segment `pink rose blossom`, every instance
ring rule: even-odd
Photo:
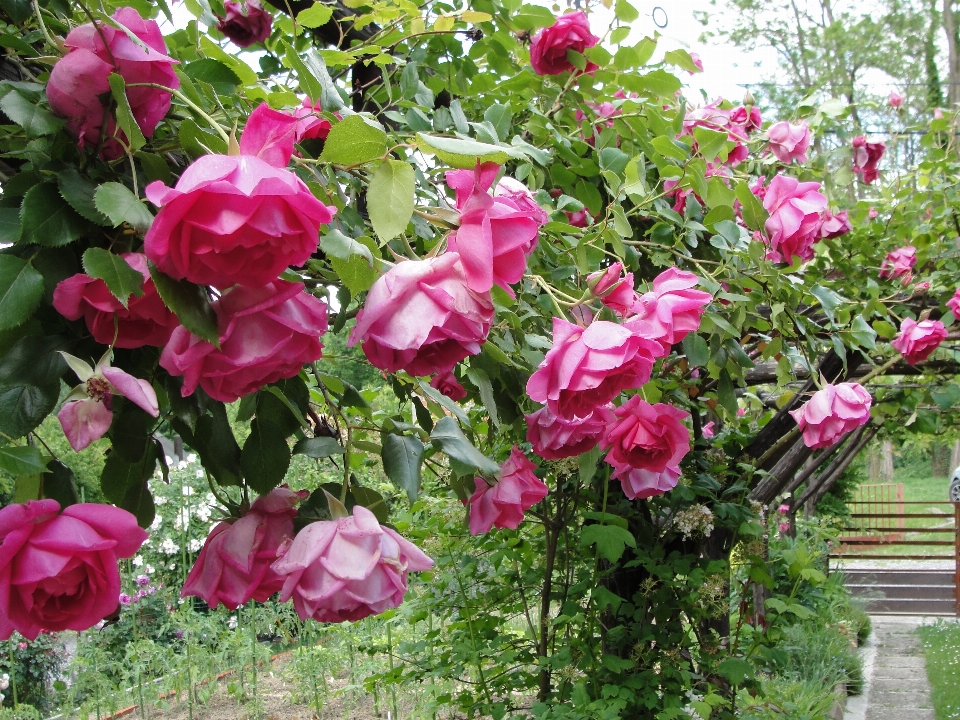
[[[878,212],[874,207],[870,207],[868,213],[868,218],[871,219],[877,218],[879,214]]]
[[[935,108],[933,112],[933,118],[936,120],[942,119],[945,117],[941,108]]]
[[[431,379],[430,386],[436,389],[444,395],[456,402],[464,398],[467,394],[466,390],[451,371],[437,375]]]
[[[351,347],[361,342],[364,354],[373,365],[387,372],[405,371],[412,375],[434,375],[449,372],[459,362],[468,356],[477,354],[489,331],[495,313],[489,293],[476,293],[467,286],[467,276],[457,253],[448,252],[428,260],[400,262],[377,280],[369,291],[347,344]]]
[[[496,187],[494,193],[494,198],[505,198],[512,201],[519,210],[530,214],[539,227],[545,225],[549,220],[548,214],[536,201],[532,193],[523,183],[509,176],[502,177]]]
[[[829,384],[815,393],[805,405],[790,412],[803,434],[803,442],[807,447],[815,449],[826,448],[833,445],[849,432],[865,424],[870,418],[871,396],[862,386],[856,383],[840,383],[835,385]]]
[[[183,586],[181,597],[195,596],[203,599],[211,609],[222,603],[228,609],[233,610],[252,599],[262,603],[283,587],[284,577],[270,567],[277,560],[280,549],[293,540],[296,505],[308,496],[308,491],[293,492],[286,486],[281,486],[256,499],[243,517],[221,521],[211,530],[202,549]]]
[[[621,114],[621,110],[609,101],[597,104],[588,101],[586,105],[592,109],[599,120],[596,124],[592,125],[589,131],[585,132],[581,129],[581,138],[590,145],[594,145],[596,136],[605,128],[610,128],[614,127],[614,116]],[[575,113],[575,119],[582,127],[588,116],[578,107]]]
[[[737,413],[737,417],[742,417],[746,415],[746,410],[743,408],[738,408]]]
[[[795,160],[801,163],[807,162],[807,152],[811,139],[809,127],[804,121],[794,124],[786,121],[782,121],[772,125],[768,130],[768,147],[781,163],[788,164]]]
[[[892,108],[897,109],[901,107],[904,101],[904,98],[894,91],[889,92],[889,104]]]
[[[636,312],[635,307],[639,299],[634,289],[633,273],[624,273],[624,268],[622,262],[616,262],[604,270],[598,271],[589,275],[587,279],[587,285],[595,296],[600,297],[602,303],[623,317]]]
[[[595,321],[585,329],[560,318],[553,317],[553,346],[527,383],[526,388],[529,397],[537,402],[545,403],[553,413],[567,420],[587,417],[597,408],[607,404],[623,390],[639,387],[649,380],[654,360],[662,353],[658,343],[641,338],[626,327],[607,321]]]
[[[960,288],[957,288],[953,296],[946,302],[946,306],[950,309],[956,319],[960,320]]]
[[[879,275],[880,279],[893,279],[911,275],[912,268],[916,265],[916,259],[917,248],[911,245],[907,245],[888,252],[881,264]]]
[[[582,210],[572,212],[568,211],[564,211],[564,214],[568,217],[568,222],[571,226],[579,228],[585,228],[589,226],[592,221],[589,215],[585,209],[580,209]]]
[[[148,536],[130,512],[109,505],[88,503],[74,504],[60,512],[60,504],[51,498],[22,504],[10,504],[0,510],[0,640],[7,640],[15,630],[32,641],[42,632],[79,631],[89,629],[118,609],[121,584],[117,558],[132,558]]]
[[[400,605],[407,590],[407,575],[409,571],[427,571],[433,566],[434,562],[414,545],[389,528],[380,525],[371,511],[357,504],[351,516],[311,523],[298,533],[286,553],[274,563],[272,570],[285,578],[280,597],[281,603],[291,599],[300,618],[328,622],[356,621]]]
[[[842,236],[852,231],[852,226],[848,218],[848,213],[846,210],[838,212],[834,215],[828,208],[823,214],[819,232],[820,239],[834,239]]]
[[[686,113],[681,134],[693,137],[695,128],[700,127],[728,133],[728,141],[733,142],[735,146],[729,152],[724,164],[732,167],[745,160],[750,153],[746,143],[749,132],[759,127],[760,117],[760,109],[753,107],[748,111],[746,107],[739,107],[732,110],[725,110],[720,107],[722,100],[719,99],[702,107],[691,110]]]
[[[789,513],[790,511],[790,506],[786,504],[782,504],[777,508],[777,512],[784,515]]]
[[[499,480],[492,486],[484,479],[479,477],[475,478],[475,491],[469,500],[470,530],[472,535],[488,533],[493,526],[503,529],[516,529],[523,520],[525,512],[531,507],[541,501],[548,493],[548,487],[532,473],[537,467],[525,457],[515,444],[509,457],[501,466]]]
[[[782,522],[778,524],[778,529],[781,534],[785,534],[790,531],[790,522]]]
[[[256,43],[261,43],[270,36],[272,24],[272,15],[263,9],[259,0],[245,0],[245,4],[234,0],[224,0],[225,16],[219,19],[216,28],[236,45],[242,48],[246,48]]]
[[[733,124],[741,126],[748,133],[758,130],[762,125],[762,120],[760,108],[751,104],[748,111],[748,106],[739,106],[730,112],[730,120]]]
[[[600,447],[610,449],[604,459],[616,470],[610,477],[620,480],[625,494],[629,499],[645,498],[662,494],[676,486],[680,473],[679,464],[690,448],[689,430],[682,422],[690,417],[688,413],[670,405],[659,403],[651,405],[636,395],[614,410],[617,420],[615,424],[608,426],[601,440]]]
[[[715,436],[715,425],[714,421],[711,421],[702,427],[702,434],[704,438],[710,439]]]
[[[304,284],[278,280],[259,288],[235,287],[212,304],[218,320],[220,349],[192,334],[185,327],[179,327],[161,354],[160,365],[171,374],[185,376],[181,393],[186,397],[193,393],[198,384],[213,398],[225,402],[232,402],[268,384],[295,376],[305,364],[318,360],[323,353],[320,338],[327,330],[327,309],[325,303],[304,291]]]
[[[689,53],[694,65],[700,72],[704,72],[704,66],[702,61],[698,53],[692,52]],[[687,72],[691,75],[695,74],[692,70]]]
[[[579,455],[590,450],[596,446],[605,427],[614,421],[612,406],[608,405],[597,408],[585,417],[567,420],[557,416],[546,406],[529,415],[525,415],[527,426],[526,440],[532,444],[534,452],[540,457],[547,460],[556,460]]]
[[[298,121],[296,132],[296,143],[304,140],[317,139],[325,140],[332,127],[330,121],[317,115],[322,109],[320,99],[314,102],[309,98],[304,98],[301,106],[293,112]]]
[[[625,326],[641,337],[658,342],[663,348],[661,355],[668,354],[672,345],[681,341],[689,333],[697,330],[706,308],[713,299],[710,293],[693,289],[698,282],[696,275],[671,266],[653,280],[653,289],[641,295],[634,309],[636,315],[628,320]]]
[[[820,182],[800,182],[794,178],[776,174],[765,190],[763,204],[769,215],[765,223],[766,236],[769,249],[767,258],[776,262],[793,262],[795,257],[807,262],[813,258],[813,246],[820,238],[821,215],[827,208],[827,199],[820,191]]]
[[[530,48],[530,60],[533,71],[540,75],[556,75],[576,69],[567,57],[567,51],[572,50],[582,54],[587,49],[596,45],[600,39],[591,33],[589,22],[584,12],[580,11],[559,16],[552,26],[542,29],[533,36]],[[588,62],[587,73],[598,66]]]
[[[854,172],[862,176],[863,183],[872,184],[878,177],[878,171],[877,166],[885,151],[885,143],[868,143],[863,135],[853,139],[853,158]]]
[[[935,351],[948,334],[942,322],[938,320],[923,320],[918,323],[910,318],[906,318],[901,322],[900,333],[890,344],[901,353],[909,365],[913,365],[924,360]]]

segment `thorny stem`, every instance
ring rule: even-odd
[[[793,441],[800,433],[800,427],[796,426],[783,436],[758,459],[755,466],[760,467],[771,457],[788,443]]]
[[[875,377],[883,374],[899,361],[902,356],[897,354],[885,363],[871,371],[860,379],[860,384],[864,385],[866,384]]]
[[[58,51],[61,51],[61,47],[50,34],[43,20],[39,7],[38,0],[33,0],[32,5],[38,22],[46,42]]]

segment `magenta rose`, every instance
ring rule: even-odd
[[[79,631],[89,629],[119,608],[118,599],[121,589],[118,558],[132,558],[148,536],[130,512],[108,505],[87,503],[70,505],[60,513],[60,504],[52,499],[13,504],[0,509],[0,640],[7,640],[15,630],[31,641],[42,632]]]
[[[890,344],[901,353],[908,364],[913,365],[924,360],[935,351],[948,334],[942,322],[938,320],[923,320],[918,323],[910,318],[906,318],[901,322],[900,333]]]
[[[215,27],[240,48],[246,48],[256,43],[261,43],[270,36],[272,24],[272,15],[261,8],[259,0],[245,0],[245,5],[234,0],[224,0],[225,17],[221,18]]]
[[[872,184],[879,176],[877,166],[885,151],[885,144],[867,142],[864,136],[858,136],[852,141],[853,151],[853,164],[855,173],[862,176],[863,183]]]
[[[96,147],[104,140],[101,154],[106,159],[114,159],[124,154],[123,145],[111,137],[116,133],[117,137],[126,140],[109,111],[110,86],[107,77],[115,72],[123,78],[127,86],[126,93],[134,117],[143,134],[149,138],[170,108],[172,96],[169,92],[152,87],[130,87],[136,83],[152,83],[175,89],[181,84],[172,67],[177,62],[166,55],[167,49],[157,23],[152,20],[144,20],[133,7],[121,7],[111,16],[144,43],[142,47],[128,37],[124,31],[105,23],[80,25],[72,30],[63,41],[68,51],[51,70],[46,92],[52,111],[67,119],[67,128],[77,137],[80,148]]]
[[[79,273],[60,282],[53,293],[53,305],[60,314],[71,320],[83,318],[89,331],[97,342],[104,345],[112,345],[116,336],[115,348],[137,348],[145,346],[161,347],[167,343],[173,331],[180,324],[177,318],[163,303],[148,272],[146,256],[139,253],[127,253],[120,256],[144,277],[143,294],[138,297],[130,295],[126,309],[108,289],[104,281]]]
[[[521,182],[509,176],[504,176],[498,183],[494,192],[494,198],[505,198],[511,200],[519,210],[529,213],[539,226],[545,225],[549,219],[547,212],[537,203],[529,189]]]
[[[527,383],[526,390],[532,400],[546,404],[554,414],[569,420],[587,417],[597,408],[608,403],[624,389],[639,387],[649,380],[654,361],[662,352],[658,343],[640,337],[626,327],[607,321],[595,321],[585,329],[560,318],[553,317],[553,346]]]
[[[433,566],[434,562],[414,545],[389,528],[380,525],[372,512],[357,504],[351,516],[311,523],[298,533],[286,553],[273,564],[273,571],[285,577],[280,599],[283,603],[291,599],[300,618],[328,622],[356,621],[400,605],[407,590],[408,571],[427,571]]]
[[[610,448],[604,460],[614,468],[613,478],[620,480],[625,494],[629,499],[645,498],[662,494],[676,486],[680,473],[679,464],[690,448],[689,430],[682,422],[689,418],[689,413],[667,404],[659,403],[651,405],[636,395],[614,410],[617,420],[607,428],[600,442],[602,448]]]
[[[917,248],[911,245],[907,245],[888,252],[881,264],[879,275],[880,279],[893,279],[911,276],[912,269],[915,265],[917,260],[916,256]]]
[[[466,397],[467,391],[452,372],[448,372],[437,375],[431,379],[430,386],[436,389],[444,395],[456,402]]]
[[[320,99],[314,102],[309,98],[304,98],[302,105],[295,110],[294,114],[298,120],[296,131],[296,143],[305,140],[318,139],[325,140],[332,127],[330,121],[318,115],[322,110]]]
[[[221,521],[211,530],[202,549],[182,588],[181,597],[194,596],[202,598],[211,609],[221,604],[232,611],[252,599],[262,603],[283,587],[284,577],[272,569],[281,548],[293,540],[294,534],[293,518],[296,514],[296,505],[310,494],[306,491],[295,492],[283,485],[256,499],[246,514],[241,518]]]
[[[785,121],[781,121],[770,126],[768,130],[768,148],[780,162],[788,164],[795,160],[803,164],[807,161],[807,153],[811,138],[809,127],[805,122],[795,124]]]
[[[819,234],[821,239],[833,239],[847,234],[852,231],[852,226],[848,218],[848,212],[845,210],[834,214],[828,209],[823,213]]]
[[[794,256],[806,261],[813,259],[813,246],[820,238],[821,215],[827,208],[827,198],[819,192],[821,185],[816,182],[800,182],[794,178],[777,174],[765,189],[763,197],[763,204],[769,215],[765,223],[766,239],[769,248],[767,259],[792,263]]]
[[[469,500],[470,530],[472,535],[488,533],[493,526],[502,529],[516,529],[523,520],[525,512],[531,507],[541,501],[548,493],[548,487],[532,473],[537,467],[525,457],[515,444],[509,457],[501,466],[499,480],[491,486],[485,479],[479,477],[475,478],[475,491]]]
[[[361,342],[363,351],[372,364],[388,373],[403,370],[412,375],[432,375],[446,373],[467,356],[478,354],[489,332],[494,313],[493,304],[488,293],[476,293],[467,286],[466,273],[456,253],[448,252],[428,260],[400,262],[377,280],[369,291],[347,343],[351,347]]]
[[[616,262],[604,270],[590,274],[587,279],[587,285],[595,296],[600,297],[602,303],[623,317],[636,312],[638,297],[634,289],[633,273],[625,273],[622,262]]]
[[[527,428],[526,440],[532,444],[534,453],[547,460],[556,460],[579,455],[590,450],[596,446],[605,427],[614,421],[612,406],[608,405],[597,408],[586,417],[567,420],[556,415],[546,406],[529,415],[525,415]]]
[[[634,308],[635,315],[625,323],[626,327],[641,337],[659,342],[663,349],[661,355],[669,353],[671,345],[681,341],[689,333],[698,330],[703,313],[713,298],[710,293],[693,289],[699,281],[695,274],[671,267],[654,278],[652,290],[640,296]]]
[[[530,60],[533,70],[540,75],[556,75],[576,69],[567,57],[567,51],[572,50],[582,54],[587,49],[596,45],[601,40],[591,33],[589,22],[584,12],[578,11],[572,13],[561,15],[552,26],[540,30],[533,37],[530,48]],[[587,73],[598,66],[588,62]]]
[[[730,121],[735,125],[742,127],[745,132],[750,133],[759,129],[762,125],[762,118],[760,109],[752,104],[749,108],[745,106],[740,106],[730,111]]]
[[[831,447],[847,433],[868,422],[870,418],[871,396],[862,386],[856,383],[840,383],[835,385],[829,384],[815,393],[809,401],[801,407],[790,412],[803,434],[803,441],[807,447],[815,449]]]
[[[304,284],[278,280],[258,288],[237,287],[224,294],[212,304],[218,320],[220,349],[192,334],[182,326],[176,329],[161,355],[160,365],[173,375],[184,375],[182,394],[187,396],[193,393],[198,384],[213,398],[225,402],[232,402],[268,384],[295,376],[305,364],[318,360],[323,353],[320,338],[327,330],[327,308],[325,303],[304,291]]]
[[[571,226],[579,228],[588,228],[592,221],[590,216],[585,209],[577,211],[564,211],[564,214],[567,216],[568,222]]]
[[[510,284],[519,282],[526,269],[526,261],[537,245],[541,210],[525,209],[515,200],[505,195],[493,197],[488,191],[500,168],[495,162],[477,164],[476,170],[455,170],[446,172],[446,182],[456,193],[456,207],[460,214],[459,228],[448,236],[447,243],[450,252],[458,253],[465,271],[469,287],[476,292],[488,292],[495,283],[514,296]]]
[[[953,296],[946,302],[946,306],[950,309],[956,319],[960,320],[960,288],[957,288]]]

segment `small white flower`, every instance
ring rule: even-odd
[[[191,496],[194,494],[194,490],[192,487],[188,486],[185,485],[182,489],[182,495],[185,496]]]
[[[203,541],[199,539],[191,539],[188,545],[189,551],[193,553],[199,552],[203,545]]]
[[[152,566],[148,564],[145,568],[145,572],[148,574],[152,574],[156,571],[155,570]]]
[[[204,473],[203,470],[197,470],[196,472],[196,476],[198,479],[204,477]]]
[[[159,549],[164,553],[168,555],[172,555],[178,552],[180,548],[170,538],[166,538],[162,543]]]
[[[175,570],[176,568],[177,567],[175,562],[172,562],[168,567],[169,570]]]
[[[195,510],[195,515],[199,521],[203,522],[207,522],[210,518],[212,514],[212,509],[207,505],[201,505]]]
[[[177,464],[176,469],[180,471],[181,471],[187,468],[187,464],[185,461],[181,461]]]
[[[140,567],[142,566],[144,562],[142,556],[138,555],[137,556],[133,558],[132,563],[135,567]]]
[[[189,453],[186,458],[186,462],[190,464],[194,463],[197,459],[197,455],[193,453]]]
[[[155,506],[156,505],[163,505],[167,503],[167,499],[165,496],[161,495],[157,495],[154,499]]]
[[[157,514],[151,524],[150,529],[155,530],[161,526],[162,522],[162,515]]]
[[[228,629],[236,629],[238,625],[237,616],[233,614],[228,620]]]
[[[173,464],[174,460],[174,458],[166,454],[165,458],[165,462],[168,467]]]

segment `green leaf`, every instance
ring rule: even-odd
[[[14,476],[38,474],[46,470],[47,462],[43,458],[39,448],[30,446],[21,446],[8,445],[0,447],[0,469]]]
[[[578,473],[581,484],[586,487],[590,484],[597,472],[599,460],[602,454],[602,452],[599,447],[595,447],[590,450],[582,454],[577,458],[578,464]]]
[[[139,297],[143,295],[144,279],[140,272],[134,269],[122,258],[104,249],[91,247],[85,251],[82,258],[82,262],[85,273],[91,277],[103,280],[112,294],[127,308],[129,296]]]
[[[327,5],[322,2],[315,2],[312,6],[300,12],[296,17],[298,23],[307,28],[317,28],[323,26],[331,19],[333,10],[331,6]]]
[[[145,529],[150,527],[155,517],[155,505],[146,479],[141,482],[131,485],[117,506],[128,511],[136,517],[138,525]]]
[[[15,207],[2,207],[0,210],[0,243],[8,244],[14,244],[20,241],[21,232],[20,209]]]
[[[42,476],[39,474],[17,476],[12,501],[15,503],[25,503],[31,500],[36,500],[40,498],[41,490]]]
[[[721,661],[717,667],[717,672],[724,677],[729,680],[732,685],[736,686],[742,684],[748,677],[752,677],[754,673],[752,664],[742,658],[736,657],[729,657]]]
[[[814,286],[810,289],[810,293],[819,300],[821,306],[832,324],[835,324],[835,317],[836,309],[842,304],[843,300],[841,297],[831,290],[818,284]]]
[[[56,185],[49,183],[41,183],[31,188],[24,197],[20,212],[22,228],[21,242],[25,244],[35,244],[51,247],[62,247],[82,236],[88,227],[87,222],[70,207],[60,194]]]
[[[185,443],[197,451],[203,466],[221,485],[239,485],[241,470],[240,462],[241,450],[235,438],[223,403],[209,401],[208,413],[197,419],[195,431],[191,431],[186,422],[179,419],[173,420],[173,427],[183,438]],[[193,395],[203,392],[198,390]]]
[[[56,500],[63,509],[79,502],[74,473],[71,469],[59,461],[53,460],[48,465],[48,470],[42,474],[42,487],[43,497]]]
[[[206,288],[183,280],[177,280],[161,272],[153,264],[148,262],[149,271],[158,292],[165,305],[176,314],[181,323],[192,333],[219,348],[219,334],[217,317],[209,301]]]
[[[718,399],[721,405],[731,414],[736,413],[738,406],[732,381],[730,376],[726,369],[721,370],[717,389]]]
[[[452,460],[459,462],[464,467],[475,471],[482,475],[493,476],[499,472],[499,465],[484,455],[471,444],[461,430],[456,420],[451,417],[444,417],[437,422],[430,436],[432,443]]]
[[[510,159],[522,159],[526,156],[515,148],[478,142],[479,141],[428,135],[419,132],[420,149],[424,152],[435,154],[441,161],[455,168],[466,169],[473,169],[478,162],[494,162],[502,165]]]
[[[330,232],[320,239],[320,248],[327,256],[338,258],[342,260],[348,260],[355,255],[360,255],[365,259],[370,267],[374,267],[372,249],[366,245],[345,235],[337,227],[331,227]]]
[[[694,128],[694,136],[697,142],[697,149],[699,153],[708,163],[711,162],[720,154],[721,160],[725,160],[727,155],[725,151],[726,145],[728,141],[728,133],[717,131],[708,128],[698,126]]]
[[[853,321],[851,327],[851,335],[856,343],[863,348],[871,350],[875,350],[875,343],[877,334],[870,326],[864,316],[858,315]]]
[[[140,460],[133,462],[129,462],[118,453],[110,453],[103,468],[100,478],[101,491],[106,499],[115,504],[121,505],[129,490],[144,486],[152,475],[156,466],[156,457],[157,453],[154,445],[150,445]],[[140,493],[135,490],[134,497]]]
[[[617,0],[615,6],[615,14],[618,20],[628,24],[633,22],[639,18],[639,12],[625,0]]]
[[[581,533],[581,543],[585,546],[596,545],[599,556],[611,563],[615,563],[622,557],[626,546],[636,549],[636,538],[626,529],[617,525],[594,524],[585,526]]]
[[[186,118],[181,122],[178,136],[181,146],[190,154],[194,156],[201,156],[207,154],[227,154],[227,145],[219,135],[202,129],[191,118]]]
[[[740,201],[742,208],[742,216],[745,223],[749,229],[757,231],[763,231],[765,222],[768,216],[767,212],[760,201],[753,193],[746,182],[741,180],[737,184],[735,190],[736,198]]]
[[[327,138],[320,159],[323,162],[347,166],[359,165],[383,157],[386,153],[387,134],[378,123],[360,115],[351,115],[333,125]]]
[[[290,463],[291,453],[283,433],[272,423],[256,419],[251,422],[250,433],[243,446],[240,462],[242,471],[248,485],[261,496],[268,493],[282,482]]]
[[[677,66],[691,73],[697,73],[702,71],[696,65],[692,57],[688,51],[680,49],[664,52],[664,62]]]
[[[380,239],[385,242],[390,240],[404,232],[413,214],[415,198],[415,175],[413,167],[405,161],[389,159],[382,162],[371,178],[367,192],[367,207],[372,225]]]
[[[12,255],[0,255],[0,331],[16,327],[29,319],[40,302],[44,291],[43,276],[32,266],[31,262]]]
[[[682,345],[684,353],[688,361],[691,366],[700,367],[706,366],[710,358],[709,349],[704,338],[696,334],[692,333],[685,336],[682,341]]]
[[[86,219],[99,225],[111,227],[111,220],[96,208],[94,197],[98,186],[88,178],[80,175],[76,168],[70,167],[59,172],[57,177],[60,194],[74,210]]]
[[[664,136],[658,136],[651,141],[651,145],[664,156],[670,158],[685,162],[689,156],[689,146],[672,138]]]
[[[674,98],[675,94],[682,86],[681,81],[675,76],[664,70],[660,69],[649,73],[628,78],[624,78],[624,85],[630,90],[658,97]]]
[[[466,370],[466,374],[478,389],[482,401],[495,427],[500,428],[500,421],[497,407],[490,378],[484,370],[478,367],[471,367]]]
[[[483,117],[495,128],[499,141],[506,141],[509,135],[512,124],[512,114],[509,107],[505,105],[495,103],[486,108]]]
[[[33,138],[52,134],[60,130],[64,123],[62,119],[58,118],[48,111],[31,102],[15,91],[10,91],[0,99],[0,110],[12,120],[23,128],[27,136]]]
[[[113,447],[113,452],[118,454],[128,462],[135,463],[144,457],[150,437],[150,427],[152,418],[142,409],[134,403],[124,399],[119,402],[114,415],[109,434]]]
[[[113,97],[117,104],[116,113],[117,124],[126,136],[130,150],[135,152],[145,145],[146,141],[133,115],[125,90],[125,81],[118,73],[111,73],[108,79]]]
[[[421,466],[425,448],[423,443],[417,437],[390,433],[381,433],[381,457],[385,474],[398,488],[405,491],[411,504],[415,502],[420,492],[421,478]]]
[[[302,454],[315,459],[330,457],[334,455],[342,454],[346,451],[335,438],[329,437],[315,437],[311,438],[302,438],[294,445],[293,454]]]
[[[241,79],[231,68],[221,61],[211,58],[202,58],[182,66],[183,72],[191,79],[209,83],[218,94],[232,94],[241,83]]]
[[[342,281],[354,296],[369,289],[380,276],[380,272],[375,268],[371,267],[364,254],[354,254],[347,260],[343,260],[337,257],[330,258],[331,265]],[[369,238],[363,237],[358,242],[366,245],[371,254],[377,250],[376,244]]]
[[[33,15],[32,5],[29,0],[0,0],[0,7],[10,18],[15,25],[20,25]]]
[[[145,233],[150,227],[153,221],[153,216],[138,197],[129,189],[121,183],[109,182],[101,185],[97,188],[94,198],[96,208],[110,219],[116,227],[125,222],[141,233]]]

